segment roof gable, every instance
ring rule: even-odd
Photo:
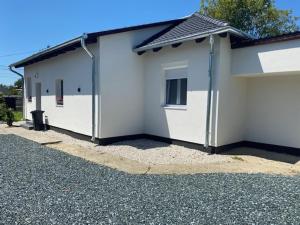
[[[193,36],[199,35],[212,32],[220,29],[230,27],[228,23],[205,16],[198,13],[194,13],[194,14],[171,29],[166,29],[164,33],[161,33],[161,35],[155,38],[152,37],[135,47],[138,48],[147,48],[152,46],[156,46],[167,43],[170,43],[174,41],[179,40]]]

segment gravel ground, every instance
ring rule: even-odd
[[[131,175],[94,164],[73,156],[67,155],[63,153],[13,135],[0,135],[0,224],[94,224],[240,224],[299,224],[300,218],[300,176],[285,176],[233,174],[205,174],[180,176],[144,175]]]
[[[169,144],[155,141],[147,139],[139,139],[137,140],[125,141],[109,145],[104,147],[99,145],[96,149],[99,151],[109,153],[118,156],[127,158],[148,164],[149,165],[177,164],[182,164],[189,165],[193,164],[210,163],[224,162],[229,160],[231,156],[221,155],[210,155],[205,152],[176,145]]]
[[[46,132],[31,131],[18,127],[8,127],[4,125],[0,125],[0,134],[13,134],[36,142],[61,151],[71,155],[76,156],[95,163],[125,172],[133,174],[185,174],[208,173],[262,173],[267,174],[290,175],[300,174],[300,157],[264,151],[257,149],[251,149],[243,148],[235,149],[235,153],[224,155],[210,155],[204,152],[183,147],[145,139],[127,141],[121,142],[106,146],[98,146],[88,141],[79,140],[63,134],[50,130]],[[21,122],[15,125],[21,125]]]
[[[5,128],[5,126],[0,127],[0,133],[10,133],[10,132],[41,143],[46,142],[50,142],[61,141],[67,144],[69,143],[80,146],[86,149],[95,150],[101,153],[108,153],[112,155],[126,158],[150,165],[175,164],[189,164],[214,163],[228,161],[229,156],[221,155],[210,155],[204,152],[187,148],[181,146],[168,144],[151,140],[144,139],[125,141],[106,146],[96,146],[92,143],[73,138],[67,135],[58,133],[52,130],[45,132],[28,131],[28,130],[21,128]],[[20,124],[24,122],[20,122],[15,124]]]

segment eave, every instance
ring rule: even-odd
[[[81,45],[80,43],[81,37],[77,37],[79,38],[76,38],[58,45],[47,49],[32,55],[24,59],[14,63],[9,66],[11,67],[20,68],[43,60],[54,57],[61,54],[65,53],[69,51],[72,51],[80,47]],[[86,42],[89,44],[97,42],[97,38],[88,38]]]
[[[230,26],[226,26],[228,27],[223,27],[218,29],[212,30],[210,30],[206,32],[197,33],[192,35],[188,35],[183,37],[177,38],[170,40],[154,44],[152,44],[136,48],[132,49],[136,52],[140,52],[145,51],[152,49],[161,48],[167,46],[176,44],[188,41],[199,39],[207,37],[211,35],[215,35],[224,33],[228,33],[227,32],[233,35],[234,35],[248,39],[252,39],[252,37],[247,34],[236,29]]]

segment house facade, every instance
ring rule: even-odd
[[[31,111],[38,109],[45,111],[45,120],[52,127],[88,136],[94,136],[100,143],[105,144],[124,139],[146,137],[199,147],[209,146],[220,150],[243,145],[264,147],[297,151],[300,145],[300,32],[266,39],[254,39],[226,23],[196,13],[191,16],[181,19],[120,29],[87,34],[84,40],[80,37],[43,51],[11,65],[16,68],[24,67],[25,75],[25,118],[31,120]],[[94,57],[95,61],[94,74],[91,59],[83,47],[81,41],[85,41],[87,47]],[[92,75],[95,79],[95,90],[93,94]],[[95,100],[93,108],[93,95]]]

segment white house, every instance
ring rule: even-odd
[[[108,144],[118,140],[146,137],[179,144],[190,145],[199,148],[209,147],[213,150],[224,150],[243,145],[291,152],[299,154],[300,148],[300,32],[264,39],[254,39],[226,23],[196,13],[191,16],[181,19],[87,34],[40,52],[11,65],[16,68],[24,67],[25,75],[25,111],[26,119],[31,120],[31,111],[38,109],[45,111],[45,116],[50,127],[91,137],[101,144]]]

